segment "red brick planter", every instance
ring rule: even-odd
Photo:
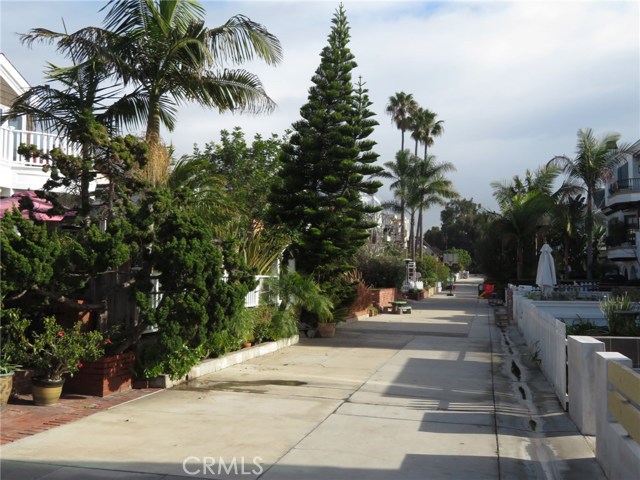
[[[69,378],[65,384],[64,393],[72,393],[103,397],[118,392],[128,390],[132,388],[132,380],[135,361],[135,352],[128,352],[126,353],[105,357],[93,362],[84,362],[82,368],[71,378]]]
[[[383,288],[379,289],[371,289],[372,301],[372,305],[376,307],[380,312],[384,311],[385,307],[390,308],[390,302],[391,302],[397,299],[398,295],[395,288]]]

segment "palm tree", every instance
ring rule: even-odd
[[[393,181],[389,186],[398,202],[397,208],[401,215],[401,231],[402,245],[403,251],[406,247],[405,240],[406,236],[405,223],[405,215],[406,201],[409,189],[409,182],[412,175],[412,165],[416,163],[417,157],[411,155],[410,150],[401,150],[396,153],[395,162],[389,161],[384,163],[385,170],[376,175],[385,178],[393,179]],[[391,206],[387,204],[386,207]]]
[[[447,200],[458,198],[458,193],[454,190],[452,182],[446,178],[445,174],[456,170],[454,164],[447,162],[438,163],[435,156],[430,155],[424,159],[417,162],[414,167],[414,172],[412,185],[415,185],[416,191],[418,215],[417,225],[415,239],[412,243],[413,250],[412,251],[413,258],[415,258],[417,245],[422,246],[423,240],[423,211],[427,210],[434,205],[445,205]],[[423,249],[420,247],[420,259],[423,255]]]
[[[275,103],[267,96],[259,77],[243,69],[228,69],[226,65],[236,65],[258,58],[270,65],[277,65],[282,59],[280,41],[263,26],[242,15],[234,16],[217,28],[207,28],[204,24],[204,9],[197,0],[111,0],[105,8],[110,7],[105,19],[105,29],[117,36],[119,61],[114,62],[118,78],[122,80],[125,87],[131,86],[134,90],[125,97],[132,115],[127,119],[131,124],[143,124],[146,129],[146,139],[152,148],[160,143],[160,127],[162,123],[171,131],[175,126],[177,106],[188,101],[194,101],[204,106],[221,110],[259,112],[273,110]]]
[[[404,137],[405,133],[410,127],[410,118],[413,112],[417,110],[418,106],[417,102],[414,99],[412,94],[407,94],[404,92],[398,92],[393,96],[389,97],[389,101],[386,107],[386,111],[391,117],[392,122],[401,130],[401,147],[400,151],[404,151]]]
[[[444,132],[444,120],[436,120],[437,114],[425,108],[419,108],[411,115],[410,122],[411,135],[415,142],[415,155],[418,155],[418,145],[421,144],[424,146],[423,158],[426,158],[428,153],[428,147],[432,146],[434,142],[434,137],[440,137]]]
[[[186,208],[205,219],[217,238],[222,238],[223,232],[227,231],[231,222],[239,215],[239,209],[227,192],[226,187],[226,181],[223,176],[218,173],[214,165],[206,159],[200,158],[183,157],[173,165],[167,180],[167,187],[174,192]]]
[[[551,224],[553,229],[558,235],[563,247],[563,251],[562,262],[565,279],[569,278],[569,268],[572,255],[570,252],[583,251],[584,241],[583,242],[584,223],[586,207],[584,195],[576,194],[570,194],[562,196],[551,211]]]
[[[436,121],[437,114],[425,108],[418,108],[410,115],[410,128],[412,131],[411,137],[415,140],[415,154],[417,157],[419,143],[424,144],[424,152],[423,161],[428,163],[428,147],[433,145],[435,136],[441,136],[444,132],[444,120]],[[424,206],[420,205],[418,211],[418,219],[417,238],[421,239],[423,235],[423,212]],[[422,249],[420,249],[420,255],[422,258]],[[421,240],[418,240],[422,244]]]
[[[517,278],[523,278],[524,266],[524,250],[525,242],[535,236],[543,219],[555,204],[553,184],[560,171],[556,166],[546,165],[533,172],[527,170],[523,180],[517,175],[509,182],[492,182],[493,194],[501,209],[501,216],[493,223],[503,234],[504,241],[515,240],[516,248]]]
[[[621,135],[614,133],[609,133],[597,138],[591,129],[579,129],[578,134],[578,139],[575,158],[571,158],[565,155],[556,156],[547,163],[560,167],[569,177],[581,183],[586,196],[586,210],[585,225],[587,236],[586,262],[587,270],[587,278],[591,279],[593,275],[593,250],[594,228],[593,196],[597,188],[605,183],[608,179],[612,178],[614,169],[621,163],[627,160],[628,156],[640,150],[640,141],[633,144],[618,144]]]
[[[508,209],[503,212],[493,225],[501,231],[504,242],[513,239],[516,241],[516,253],[517,279],[523,278],[524,266],[524,242],[535,234],[537,227],[537,219],[547,213],[553,204],[549,197],[539,192],[530,192],[530,193],[515,196],[511,201]]]

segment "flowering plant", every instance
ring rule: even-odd
[[[38,370],[42,378],[55,381],[61,380],[63,375],[68,373],[72,375],[82,367],[82,361],[92,361],[104,356],[104,345],[102,333],[95,331],[85,332],[81,331],[82,323],[78,321],[72,328],[64,328],[59,325],[54,317],[47,317],[42,320],[41,325],[35,325],[35,329],[29,329],[31,321],[14,316],[9,326],[13,332],[13,337],[16,341],[16,350],[20,352],[21,360],[25,366],[29,366]]]

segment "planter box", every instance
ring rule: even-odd
[[[103,397],[118,392],[128,390],[132,388],[132,382],[133,370],[135,362],[135,352],[128,352],[126,353],[105,357],[93,362],[85,362],[80,370],[72,377],[67,380],[64,389],[65,393],[72,393]]]
[[[364,310],[363,310],[352,312],[351,311],[345,319],[345,322],[348,323],[359,321],[367,319],[370,315],[369,314],[369,310],[368,309]]]
[[[169,375],[164,374],[152,379],[146,380],[146,386],[142,387],[144,380],[137,378],[136,383],[140,384],[142,388],[170,388],[174,386],[188,381],[258,357],[272,353],[281,349],[299,343],[299,335],[294,336],[252,346],[252,347],[229,353],[221,357],[203,360],[200,364],[192,368],[186,376],[176,380],[171,380]]]
[[[417,300],[423,300],[425,297],[425,291],[423,290],[418,290],[420,291],[412,292],[407,292],[406,296],[408,299]]]

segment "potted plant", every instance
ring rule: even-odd
[[[318,332],[321,338],[331,338],[335,336],[336,328],[336,323],[332,321],[319,321],[318,326]]]
[[[104,353],[103,335],[96,331],[85,332],[81,330],[83,322],[77,322],[72,328],[64,328],[59,325],[54,317],[46,317],[32,325],[31,321],[15,315],[8,326],[11,330],[14,337],[18,339],[18,346],[23,364],[34,369],[36,373],[32,380],[32,390],[35,405],[49,405],[57,403],[60,397],[66,374],[73,375],[82,365],[82,361],[92,361],[101,357]]]
[[[13,387],[13,379],[15,371],[21,366],[12,362],[10,356],[2,349],[0,352],[0,405],[4,406],[7,404]]]
[[[10,330],[4,321],[0,325],[0,405],[7,405],[13,386],[13,380],[15,372],[21,366],[14,362],[17,352],[15,340],[10,333]],[[11,309],[3,309],[4,317]]]
[[[310,310],[313,314],[317,316],[318,324],[318,334],[323,338],[332,338],[335,336],[337,323],[343,320],[347,314],[347,308],[343,307],[333,311],[333,302],[325,295],[321,293],[316,302],[317,303],[312,304],[313,310]]]

